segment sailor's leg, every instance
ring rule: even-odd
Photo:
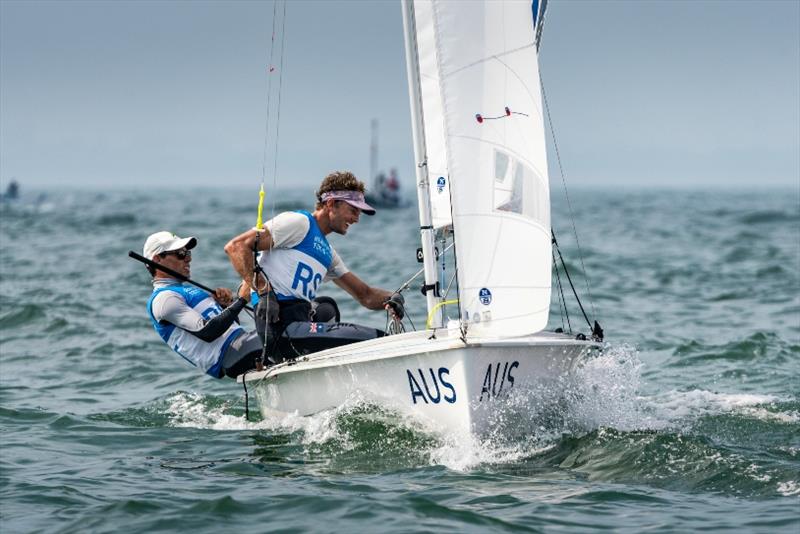
[[[223,356],[222,368],[226,376],[233,378],[249,370],[256,368],[256,363],[261,357],[263,345],[257,332],[246,332],[233,341]]]
[[[338,306],[336,302],[333,298],[326,296],[319,296],[314,299],[311,304],[312,308],[309,320],[315,322],[340,322],[341,318]]]
[[[386,334],[382,330],[350,323],[293,322],[286,327],[279,341],[279,345],[285,343],[299,356],[331,348],[382,337]]]

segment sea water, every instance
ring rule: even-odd
[[[139,251],[147,234],[164,229],[197,237],[191,276],[208,285],[233,287],[237,282],[222,248],[228,239],[253,225],[257,198],[255,191],[64,191],[1,205],[0,243],[0,532],[245,532],[264,531],[471,532],[694,531],[799,532],[800,515],[800,197],[797,190],[741,191],[572,190],[568,200],[554,187],[553,225],[585,308],[605,328],[607,350],[578,371],[570,394],[551,406],[545,398],[514,400],[529,430],[513,439],[457,440],[360,398],[313,417],[263,418],[254,409],[246,420],[243,390],[233,381],[212,379],[194,370],[163,344],[152,329],[144,307],[151,289],[145,268],[127,257],[127,250]],[[418,222],[414,206],[399,211],[382,210],[331,240],[348,266],[367,283],[394,290],[417,270]],[[345,319],[382,328],[386,315],[361,308],[328,283],[323,292],[337,298]],[[312,188],[269,194],[266,212],[312,207]],[[568,321],[554,301],[549,327],[588,331],[567,287]],[[405,295],[415,327],[425,323],[424,301],[415,284]]]

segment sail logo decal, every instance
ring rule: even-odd
[[[406,368],[407,377],[411,395],[412,403],[417,404],[419,399],[426,404],[438,404],[443,400],[451,404],[456,402],[457,395],[454,386],[448,381],[449,369],[441,366],[436,372],[431,368],[427,368],[427,373],[421,369],[416,369],[416,373]]]
[[[446,184],[446,179],[442,176],[437,179],[436,185],[437,191],[438,193],[442,193]]]
[[[499,362],[495,364],[490,363],[487,368],[484,377],[480,395],[479,402],[483,402],[486,395],[486,400],[491,400],[497,398],[503,394],[504,390],[508,393],[510,389],[514,387],[515,378],[512,373],[519,365],[519,361],[514,361],[510,363],[506,362]]]
[[[481,288],[479,291],[479,301],[484,305],[489,305],[492,300],[492,296],[491,291],[487,288]]]

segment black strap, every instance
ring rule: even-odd
[[[427,297],[427,292],[433,290],[436,297],[440,297],[440,284],[438,280],[433,284],[423,284],[421,288],[421,293]]]
[[[251,288],[258,294],[258,275],[261,274],[263,275],[267,284],[269,284],[268,278],[258,262],[258,245],[260,234],[260,229],[256,229],[256,233],[253,248],[253,282],[256,287]],[[270,324],[265,320],[263,342],[261,354],[258,360],[257,366],[259,369],[266,365],[268,354],[268,344]],[[256,312],[254,319],[255,321],[259,321],[258,315]],[[263,305],[260,301],[259,299],[259,304]],[[267,298],[266,296],[262,298]]]

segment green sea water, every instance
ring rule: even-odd
[[[580,260],[564,198],[554,191],[553,225],[587,308],[594,309],[606,332],[607,349],[578,372],[576,394],[553,406],[544,398],[529,398],[528,432],[514,439],[456,440],[359,398],[317,416],[264,419],[254,411],[247,421],[242,388],[230,380],[218,381],[200,374],[171,352],[152,330],[144,306],[151,290],[145,269],[127,257],[127,250],[139,251],[147,234],[164,229],[199,238],[192,265],[193,278],[212,286],[237,284],[222,248],[227,239],[253,225],[257,195],[251,191],[64,191],[40,197],[34,192],[0,210],[0,532],[337,532],[643,532],[732,531],[797,533],[800,529],[800,192],[790,189],[767,191],[575,190],[570,196],[584,262]],[[349,267],[371,285],[395,289],[417,270],[418,222],[414,206],[368,217],[332,242]],[[323,292],[336,297],[346,319],[383,328],[385,315],[360,308],[332,285]],[[311,207],[311,190],[270,193],[267,211]],[[424,301],[417,290],[409,290],[406,300],[416,326],[425,324]],[[561,327],[564,320],[554,302],[550,327]],[[586,330],[572,302],[572,328]],[[591,298],[586,294],[581,265],[590,274]]]

